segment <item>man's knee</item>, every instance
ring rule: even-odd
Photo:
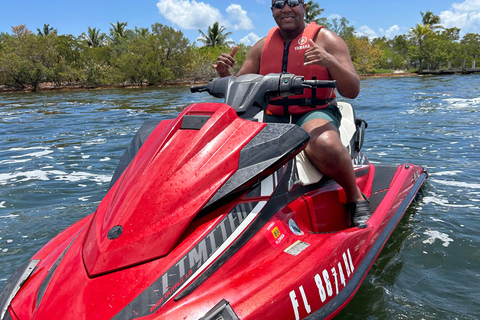
[[[340,151],[340,147],[342,147],[341,141],[337,133],[332,131],[326,131],[319,135],[313,136],[311,138],[310,142],[311,144],[315,149],[322,150]]]

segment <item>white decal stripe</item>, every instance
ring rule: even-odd
[[[165,303],[172,298],[177,295],[193,281],[219,257],[248,227],[252,223],[263,208],[266,205],[267,201],[260,201],[253,209],[248,215],[247,217],[222,245],[213,253],[211,257],[206,260],[203,264],[176,292],[176,294],[172,295]]]

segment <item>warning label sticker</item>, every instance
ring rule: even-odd
[[[283,251],[291,255],[296,256],[306,249],[310,244],[297,240],[297,241]]]

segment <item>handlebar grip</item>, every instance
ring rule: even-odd
[[[207,90],[207,86],[205,85],[199,85],[195,86],[191,86],[190,88],[190,91],[193,93],[199,92],[203,92]]]
[[[337,81],[335,80],[304,80],[303,83],[304,86],[314,88],[336,88],[337,86]]]

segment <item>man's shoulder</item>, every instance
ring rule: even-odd
[[[321,44],[331,44],[340,43],[344,42],[342,38],[332,31],[324,27],[319,31],[315,40],[316,43]]]
[[[254,47],[255,46],[262,46],[262,48],[265,44],[267,38],[266,36],[261,38],[255,43]]]
[[[252,46],[253,47],[249,50],[260,54],[262,52],[266,42],[266,37],[264,37],[260,39]]]

